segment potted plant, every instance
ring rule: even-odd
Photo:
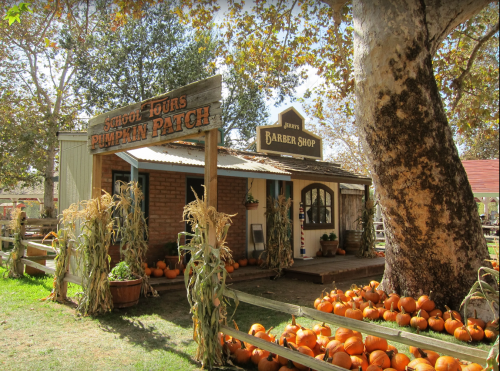
[[[338,247],[337,235],[333,232],[329,233],[331,234],[324,233],[320,238],[320,242],[322,250],[322,255],[326,257],[331,257],[335,256],[337,251]]]
[[[132,306],[137,304],[141,293],[142,281],[142,277],[138,277],[134,275],[128,264],[124,261],[122,261],[113,268],[109,274],[108,278],[113,301],[113,306],[116,308],[123,308]]]
[[[254,210],[258,208],[259,200],[258,200],[253,197],[251,193],[248,193],[247,196],[245,204],[244,204],[247,210]]]
[[[180,261],[179,257],[179,253],[177,241],[170,241],[165,244],[165,248],[166,252],[165,261],[170,268],[173,269],[178,268],[182,271],[183,267],[179,267]]]

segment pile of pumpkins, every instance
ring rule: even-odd
[[[148,267],[147,263],[143,263],[142,265],[144,269],[147,276],[152,276],[156,278],[165,276],[166,278],[173,279],[177,277],[180,273],[180,268],[170,269],[164,261],[158,261],[156,264],[156,268],[152,268]]]
[[[494,342],[499,334],[498,320],[486,322],[478,318],[475,310],[474,316],[469,318],[464,323],[460,314],[446,306],[445,312],[437,308],[432,298],[432,294],[419,296],[418,300],[406,295],[400,296],[395,293],[387,295],[384,291],[375,289],[380,285],[377,281],[371,281],[369,285],[361,288],[354,285],[344,293],[343,291],[335,288],[328,294],[324,290],[314,303],[314,307],[321,311],[359,320],[363,319],[392,321],[403,327],[410,326],[422,331],[429,328],[437,332],[445,331],[464,342],[483,341]]]
[[[147,276],[152,276],[156,278],[165,276],[166,278],[173,279],[177,277],[180,273],[181,268],[184,274],[185,267],[184,269],[180,263],[180,268],[170,269],[165,262],[160,260],[156,263],[156,267],[148,267],[148,263],[143,263],[142,265],[144,269]],[[228,273],[232,273],[241,267],[252,266],[257,265],[261,265],[265,262],[261,259],[256,259],[252,258],[248,259],[239,259],[237,262],[233,261],[225,263],[225,268]],[[189,273],[192,274],[192,271]]]
[[[483,367],[475,363],[464,365],[458,360],[449,356],[442,356],[435,352],[414,347],[410,347],[410,352],[414,357],[413,361],[406,355],[398,352],[397,348],[389,344],[386,339],[370,335],[363,338],[362,333],[346,328],[339,327],[333,335],[331,328],[323,323],[315,325],[312,330],[296,324],[294,316],[279,338],[269,333],[272,329],[267,330],[260,324],[253,324],[248,333],[265,341],[273,342],[290,349],[349,370],[379,371],[481,371]],[[258,371],[307,371],[309,368],[297,362],[292,361],[259,348],[248,342],[242,342],[220,332],[219,337],[224,350],[231,353],[232,360],[239,365],[244,365],[251,362],[258,366]]]

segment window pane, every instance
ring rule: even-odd
[[[318,205],[321,206],[325,204],[325,191],[323,189],[319,189],[319,201]]]
[[[317,200],[317,189],[312,189],[312,194],[311,199],[312,203],[310,204],[316,204]]]
[[[326,192],[326,206],[331,206],[331,197],[330,193]]]
[[[331,211],[331,207],[326,207],[326,223],[332,223],[331,218],[332,213]]]
[[[306,197],[305,204],[306,206],[310,206],[312,204],[311,199],[311,191],[309,191],[306,193]]]
[[[320,223],[325,223],[326,221],[326,216],[325,211],[326,213],[326,209],[325,207],[321,207],[319,208],[320,216],[319,214],[320,219]]]
[[[312,214],[311,207],[306,207],[305,210],[305,223],[312,223],[312,217],[311,219]]]

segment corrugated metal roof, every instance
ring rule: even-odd
[[[222,147],[218,147],[218,168],[222,169],[264,173],[284,174],[287,175],[298,174],[314,176],[323,176],[341,178],[345,178],[345,183],[358,182],[367,183],[371,183],[371,179],[361,175],[348,172],[348,171],[341,169],[339,164],[331,163],[322,161],[306,160],[297,158],[277,156],[272,156],[261,153],[243,151]],[[127,151],[128,154],[141,162],[164,163],[178,165],[204,167],[204,146],[181,143],[170,143],[159,146],[155,146]]]
[[[166,163],[173,164],[182,165],[203,167],[205,163],[204,147],[192,145],[176,144],[167,144],[160,146],[154,146],[126,151],[129,155],[142,162]],[[289,172],[267,164],[249,159],[235,151],[228,150],[224,148],[218,148],[217,167],[221,169],[235,170],[253,172],[260,172],[278,174],[290,174]]]

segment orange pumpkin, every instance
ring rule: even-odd
[[[394,303],[391,303],[391,307],[390,310],[386,310],[383,315],[383,318],[385,321],[394,322],[396,321],[396,319],[398,312],[394,311]]]
[[[476,325],[484,330],[486,327],[486,322],[483,320],[478,318],[477,315],[477,310],[474,310],[474,314],[473,317],[469,317],[467,320],[467,325],[470,326]]]
[[[411,327],[417,328],[422,331],[426,329],[428,325],[427,320],[423,317],[421,315],[422,310],[419,310],[418,314],[415,317],[411,318],[410,323]]]
[[[372,335],[368,335],[365,339],[365,343],[366,351],[368,352],[372,352],[376,350],[380,350],[385,352],[387,349],[388,344],[386,339],[378,337]],[[385,367],[383,368],[388,368],[389,366]]]
[[[459,320],[455,318],[454,314],[450,312],[450,318],[446,319],[444,325],[445,329],[449,334],[454,335],[455,328],[456,329],[460,327],[463,326],[462,322]]]
[[[432,299],[432,291],[427,295],[421,295],[417,301],[417,309],[422,309],[426,311],[427,312],[429,312],[435,309],[435,303]]]
[[[164,270],[166,267],[166,263],[163,261],[159,261],[156,263],[156,267],[159,269]]]
[[[248,260],[248,264],[251,266],[253,266],[257,264],[257,259],[251,258],[249,259]]]
[[[384,369],[388,368],[391,366],[391,362],[388,355],[386,353],[384,349],[384,351],[380,350],[376,350],[372,352],[371,352],[369,357],[369,361],[370,365],[378,365],[382,367]]]
[[[298,347],[305,346],[312,350],[316,344],[317,336],[315,332],[309,329],[302,327],[297,331],[296,336],[296,343]]]
[[[411,316],[407,313],[406,312],[404,308],[403,307],[401,313],[398,313],[396,317],[396,322],[399,326],[404,327],[409,325],[411,320]]]
[[[144,261],[141,265],[143,269],[144,269],[148,268],[148,264],[145,262]]]
[[[442,332],[444,329],[444,321],[441,317],[437,316],[433,316],[435,317],[430,317],[428,321],[429,327],[433,330],[438,332]]]
[[[152,272],[153,271],[149,268],[145,268],[145,273],[147,276],[151,276]]]
[[[248,264],[248,259],[244,258],[246,259],[239,259],[238,262],[240,267],[246,267]]]
[[[234,271],[234,267],[231,265],[226,265],[225,268],[228,273],[233,273]]]
[[[335,334],[335,340],[337,340],[343,343],[349,338],[353,336],[353,330],[346,328],[339,327],[336,331]],[[333,354],[331,353],[330,353],[331,355]]]
[[[234,354],[234,358],[235,362],[241,365],[248,363],[251,357],[251,353],[246,347],[244,342],[241,343],[241,348],[237,349]]]
[[[331,336],[331,328],[328,326],[323,322],[322,324],[318,324],[313,327],[313,331],[319,336],[319,335],[328,336],[326,337]]]
[[[235,262],[232,264],[232,265],[235,270],[238,269],[239,269],[240,265],[239,267],[239,263]]]
[[[330,355],[331,356],[338,352],[344,352],[344,343],[339,341],[340,340],[331,340],[327,345],[325,348],[325,352],[327,349]]]
[[[285,328],[285,331],[288,332],[292,332],[296,334],[297,332],[301,327],[301,326],[296,323],[296,320],[294,315],[292,315],[292,320],[291,324],[287,324]]]
[[[280,368],[280,364],[273,358],[273,354],[268,354],[267,357],[264,357],[260,359],[257,365],[258,365],[258,370],[261,371],[278,371]]]
[[[362,371],[366,371],[369,365],[365,354],[360,354],[362,355],[351,355],[351,360],[352,362],[351,369],[358,371],[360,367]]]
[[[434,367],[436,371],[460,371],[461,369],[460,363],[454,358],[450,356],[442,356],[437,359]]]
[[[270,353],[269,351],[258,348],[257,348],[252,351],[251,360],[255,365],[258,365],[261,359],[266,358],[268,357]]]
[[[153,272],[152,271],[154,277],[162,277],[164,275],[164,271],[162,269],[158,268],[156,269],[154,269]]]
[[[357,308],[354,302],[352,302],[352,308],[350,308],[346,309],[345,313],[345,317],[358,320],[363,320],[363,314],[361,310]]]
[[[390,310],[392,305],[397,306],[398,302],[399,302],[400,298],[398,295],[393,293],[384,301],[384,307],[388,310]]]
[[[394,354],[391,358],[391,367],[397,370],[398,371],[405,371],[406,367],[410,362],[410,360],[407,355],[400,353],[396,353],[398,354]]]
[[[410,313],[414,312],[416,309],[416,302],[413,297],[406,296],[402,296],[404,297],[401,297],[398,303],[398,308],[401,312],[402,307],[406,312]]]
[[[323,312],[330,313],[334,310],[333,309],[332,303],[324,299],[322,299],[320,303],[317,305],[316,309]]]
[[[344,346],[345,352],[349,354],[350,355],[359,355],[363,353],[364,349],[364,345],[363,340],[359,338],[354,336],[349,338],[345,341]]]
[[[369,301],[369,306],[364,309],[363,312],[363,317],[372,320],[376,320],[378,319],[380,315],[378,310],[377,309],[373,307],[373,305],[371,301]]]
[[[168,266],[167,268],[164,269],[164,273],[165,277],[169,279],[173,279],[177,277],[175,270],[170,270]]]
[[[350,355],[345,352],[338,352],[332,355],[332,361],[331,363],[337,366],[342,367],[346,369],[350,369],[352,365],[352,361]]]

